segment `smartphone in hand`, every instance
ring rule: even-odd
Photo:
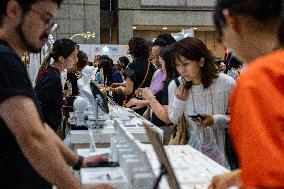
[[[108,162],[109,161],[105,162],[93,163],[87,163],[87,167],[118,167],[119,166],[119,162],[114,162],[112,161]]]
[[[195,121],[195,120],[200,122],[201,121],[205,119],[205,117],[199,114],[189,114],[188,116]]]

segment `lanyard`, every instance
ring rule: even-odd
[[[206,143],[207,143],[211,141],[215,139],[211,139],[212,130],[211,130],[207,127],[203,129],[203,128],[199,126],[197,126],[198,136],[199,140],[203,143]],[[214,108],[213,101],[212,89],[210,88],[209,88],[211,105],[211,114],[213,115]],[[197,114],[196,108],[196,104],[193,93],[193,92],[191,88],[191,94],[193,105],[194,113]],[[199,135],[203,135],[203,142],[202,141],[201,136]],[[200,113],[202,113],[201,111]],[[203,130],[203,133],[202,131]]]
[[[211,88],[209,88],[210,94],[211,99],[210,97],[211,105],[211,111],[212,109],[211,114],[213,115],[214,108],[213,103],[213,97]],[[192,89],[191,90],[191,95],[193,104],[193,108],[195,115],[197,113],[196,108],[195,100],[194,97]]]

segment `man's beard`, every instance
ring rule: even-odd
[[[23,46],[25,47],[27,51],[34,53],[38,53],[41,52],[42,47],[37,47],[29,42],[23,31],[23,18],[17,27],[16,27],[15,31],[18,36],[19,36]]]

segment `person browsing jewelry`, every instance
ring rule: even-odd
[[[181,77],[179,77],[180,84],[178,88],[174,80],[169,85],[168,91],[169,95],[169,117],[173,124],[177,124],[178,120],[184,115],[188,129],[187,128],[189,139],[188,144],[222,165],[229,167],[227,159],[225,155],[225,129],[227,126],[229,119],[227,115],[228,109],[228,102],[231,91],[235,85],[234,79],[222,73],[219,73],[212,54],[201,40],[193,38],[185,38],[174,45],[175,52],[174,53],[174,64]],[[194,119],[190,117],[193,114],[199,114],[201,119]]]

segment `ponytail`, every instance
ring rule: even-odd
[[[36,83],[46,72],[47,68],[50,63],[50,61],[52,57],[52,53],[51,53],[46,57],[45,58],[42,63],[40,67],[36,78]]]

